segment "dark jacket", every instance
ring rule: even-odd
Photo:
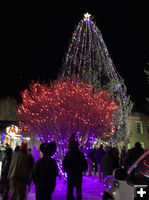
[[[24,150],[19,150],[21,151],[14,152],[14,154],[13,154],[9,170],[8,175],[9,180],[14,180],[12,179],[16,180],[14,179],[24,182],[26,185],[29,181],[29,179],[32,168],[31,170],[30,156],[26,153],[28,152]]]
[[[10,148],[9,152],[7,148],[6,152],[7,151],[2,163],[2,167],[1,176],[0,184],[3,190],[3,187],[7,186],[8,184],[9,186],[8,176],[7,178],[9,170],[11,162],[12,154],[12,149]]]
[[[44,156],[44,157],[38,160],[35,165],[33,169],[32,177],[33,179],[34,184],[38,187],[45,187],[45,186],[49,187],[51,186],[52,188],[55,187],[56,182],[56,178],[58,175],[58,169],[56,161],[49,156]]]
[[[76,178],[82,177],[82,172],[86,170],[88,166],[87,165],[87,161],[84,155],[81,151],[77,150],[70,150],[65,156],[62,164],[63,170],[67,173],[68,179],[69,177],[71,178],[78,179]]]
[[[105,154],[105,152],[102,148],[98,148],[95,155],[96,161],[97,163],[101,163],[100,162],[102,158]]]
[[[112,173],[114,169],[119,167],[117,158],[114,156],[112,150],[110,150],[102,157],[101,161],[100,165],[101,163],[101,169],[103,173],[103,176],[106,177],[108,175],[112,175]]]
[[[127,153],[124,160],[124,166],[127,170],[144,152],[144,149],[142,147],[138,148],[134,147],[135,148],[130,149]]]

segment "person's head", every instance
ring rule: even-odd
[[[10,146],[7,142],[5,145],[6,148],[9,148]]]
[[[11,147],[8,147],[8,149],[7,147],[5,152],[7,156],[12,155],[13,151]]]
[[[74,141],[76,137],[76,134],[74,133],[73,132],[70,138],[71,141]]]
[[[32,150],[32,148],[28,148],[28,153],[30,154]]]
[[[27,143],[22,142],[20,148],[20,150],[25,151],[27,151]]]
[[[141,143],[140,142],[136,142],[135,144],[135,148],[141,148]]]
[[[16,146],[14,151],[16,152],[20,150],[20,146]]]
[[[44,154],[42,155],[50,156],[54,155],[56,151],[56,144],[53,140],[53,142],[47,143],[42,143],[40,146],[40,151]]]
[[[102,149],[103,149],[103,145],[101,144],[99,148]]]
[[[72,143],[71,141],[70,150],[78,150],[79,148],[79,143],[77,141],[73,141]]]
[[[113,156],[114,152],[113,148],[112,147],[107,150],[108,155]]]

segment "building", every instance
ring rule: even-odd
[[[128,144],[128,148],[130,148],[134,147],[134,145],[138,140],[141,143],[143,148],[148,149],[149,147],[149,115],[143,114],[145,113],[140,113],[134,112],[134,114],[133,112],[129,118],[129,128],[130,138],[130,142]]]
[[[21,132],[19,128],[19,122],[17,121],[8,121],[0,120],[0,145],[6,146],[6,144],[10,145],[14,150],[16,146],[20,146],[21,142],[26,142],[28,145],[29,147],[31,144],[30,142],[31,138],[30,140],[30,135],[26,133],[21,133]]]

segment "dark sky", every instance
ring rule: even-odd
[[[46,0],[38,1],[21,1],[17,2],[11,1],[8,5],[7,1],[0,6],[0,71],[0,97],[11,96],[20,101],[20,92],[29,86],[32,80],[43,80],[47,81],[55,78],[62,64],[62,59],[67,51],[69,41],[75,28],[83,17],[84,12],[89,12],[94,16],[93,21],[95,21],[101,32],[111,57],[119,73],[124,80],[132,100],[136,102],[136,106],[140,109],[144,107],[145,101],[145,96],[148,96],[148,88],[145,74],[144,74],[143,70],[149,60],[149,17],[148,6],[143,3],[143,1],[134,2],[120,1],[111,1],[107,0],[95,3],[93,2],[81,5],[73,3],[69,0],[70,5],[65,3],[54,2]]]

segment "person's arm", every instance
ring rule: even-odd
[[[88,166],[87,161],[84,154],[82,152],[82,171],[84,171],[88,169]]]

